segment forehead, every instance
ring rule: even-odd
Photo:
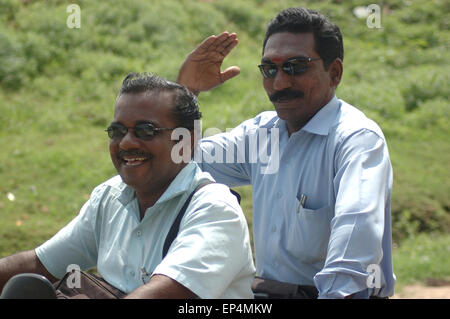
[[[127,94],[123,94],[118,97],[116,101],[114,115],[114,121],[119,122],[127,126],[130,126],[139,122],[148,121],[160,126],[171,125],[175,122],[172,115],[172,111],[174,100],[174,96],[172,92],[164,91],[159,92],[150,92]]]
[[[263,55],[262,60],[269,60],[276,63],[280,62],[295,56],[300,56],[317,57],[318,55],[314,49],[314,37],[313,33],[295,33],[284,32],[280,33],[275,33],[268,38]]]

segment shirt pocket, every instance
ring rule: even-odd
[[[289,228],[286,246],[289,253],[300,260],[305,263],[315,263],[319,261],[323,261],[326,257],[329,237],[330,235],[330,223],[331,209],[329,205],[315,210],[305,208],[301,205],[299,205],[292,222],[290,223]]]

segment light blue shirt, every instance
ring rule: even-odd
[[[270,279],[304,285],[314,285],[319,289],[319,298],[339,298],[358,292],[357,297],[393,295],[395,279],[392,266],[390,205],[393,177],[386,141],[379,126],[354,107],[335,97],[300,130],[289,136],[285,121],[278,118],[276,112],[264,112],[252,119],[246,121],[231,131],[202,139],[195,157],[202,169],[210,173],[219,182],[232,186],[251,184],[253,195],[253,228],[257,275]]]
[[[58,279],[66,273],[68,264],[76,264],[83,270],[96,266],[101,276],[111,284],[124,292],[129,293],[149,280],[149,276],[142,276],[142,267],[149,274],[163,274],[177,281],[202,298],[253,298],[251,286],[255,271],[252,256],[247,224],[242,211],[235,197],[225,185],[216,183],[205,186],[196,192],[191,201],[181,222],[178,235],[171,245],[166,257],[162,259],[163,244],[170,228],[188,196],[201,182],[213,180],[209,174],[202,172],[193,161],[183,168],[163,194],[153,206],[147,209],[144,218],[140,221],[139,206],[134,190],[122,182],[120,176],[116,176],[95,188],[89,200],[83,207],[79,215],[47,242],[36,249],[37,256],[49,272]]]

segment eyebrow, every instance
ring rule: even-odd
[[[134,123],[135,126],[141,124],[151,124],[156,127],[160,127],[161,126],[156,123],[152,121],[146,120],[139,120]],[[119,121],[115,121],[111,122],[111,124],[122,125],[124,124]]]
[[[140,121],[136,121],[135,124],[135,125],[144,124],[151,124],[156,127],[158,126],[158,124],[152,121],[146,120],[138,120]]]
[[[282,62],[286,62],[297,58],[308,58],[305,56],[300,55],[302,56],[293,56],[285,59],[277,58],[272,59],[272,60],[268,58],[262,58],[261,63],[266,63],[273,64]]]
[[[261,63],[266,63],[273,64],[272,60],[271,60],[268,58],[262,58],[261,61]]]

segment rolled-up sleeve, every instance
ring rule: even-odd
[[[391,214],[386,208],[392,186],[392,170],[386,144],[384,139],[372,131],[366,129],[356,132],[342,141],[335,154],[335,171],[334,186],[336,202],[335,207],[335,213],[330,226],[331,230],[325,266],[314,278],[315,283],[319,291],[319,298],[342,298],[350,294],[359,293],[361,297],[368,297],[368,266],[373,265],[379,265],[383,257],[382,242],[385,222],[386,214]]]

